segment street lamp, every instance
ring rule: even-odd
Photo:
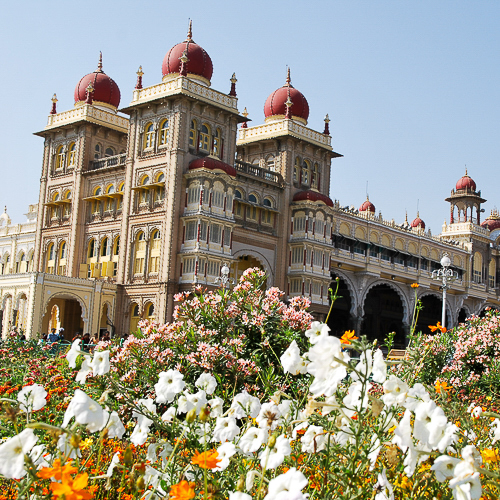
[[[447,291],[450,287],[450,284],[458,278],[458,273],[449,267],[451,263],[451,261],[447,253],[445,253],[440,261],[442,268],[432,271],[432,279],[436,280],[441,282],[443,292],[442,307],[442,316],[441,323],[442,327],[445,327],[446,315],[446,297]]]
[[[225,288],[229,285],[228,284],[232,285],[236,284],[235,283],[234,279],[230,278],[229,279],[229,274],[230,270],[226,263],[222,266],[221,271],[221,276],[216,278],[214,281],[215,284],[219,284],[223,287],[221,288]]]

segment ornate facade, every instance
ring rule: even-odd
[[[499,307],[498,288],[499,241],[494,214],[481,225],[481,194],[466,173],[450,196],[451,218],[440,236],[431,235],[420,217],[400,225],[384,219],[368,199],[357,210],[330,199],[331,160],[341,156],[333,150],[327,115],[323,132],[308,128],[308,100],[292,85],[289,71],[284,85],[270,95],[264,105],[265,122],[251,127],[246,111],[239,113],[234,74],[227,93],[211,89],[212,63],[208,54],[193,41],[190,28],[187,39],[171,48],[163,60],[161,82],[143,89],[141,68],[130,104],[118,111],[121,94],[117,84],[104,72],[101,59],[96,70],[77,83],[74,109],[58,112],[55,94],[47,126],[37,134],[45,139],[42,176],[32,263],[26,268],[7,267],[0,285],[4,335],[14,320],[14,307],[7,308],[8,280],[25,279],[31,283],[32,321],[26,324],[30,336],[59,324],[71,332],[114,328],[119,334],[134,330],[140,318],[172,319],[175,294],[198,285],[212,286],[225,262],[235,279],[248,267],[259,266],[267,272],[269,284],[283,289],[287,296],[309,295],[314,313],[324,317],[329,309],[328,289],[334,277],[339,277],[342,298],[335,305],[330,323],[334,331],[349,327],[376,336],[395,330],[402,344],[411,322],[415,296],[410,283],[419,282],[418,294],[426,306],[422,321],[440,319],[440,287],[429,275],[446,252],[459,276],[449,295],[447,323],[455,324],[471,313],[479,313],[487,306]]]

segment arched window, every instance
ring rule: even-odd
[[[310,181],[311,169],[311,165],[309,161],[308,160],[304,160],[303,164],[302,173],[302,181],[301,181],[303,185],[309,185]]]
[[[68,167],[72,167],[75,165],[76,153],[76,145],[74,142],[70,144],[68,151]]]
[[[151,248],[150,254],[149,273],[158,273],[160,264],[160,244],[161,246],[160,231],[155,229],[151,237],[150,249]]]
[[[275,171],[275,158],[273,155],[269,155],[266,160],[266,168],[272,171]]]
[[[158,175],[157,173],[155,184],[157,184],[154,189],[155,202],[160,202],[164,199],[165,195],[165,191],[164,182],[165,177],[163,173],[161,171]]]
[[[197,140],[197,124],[196,120],[191,120],[190,126],[189,137],[189,146],[193,148],[196,148]]]
[[[107,147],[105,151],[105,157],[115,156],[115,153],[112,147]]]
[[[17,262],[16,263],[16,268],[15,272],[17,273],[21,273],[26,272],[25,263],[26,265],[26,258],[24,252],[22,252],[19,257]],[[23,266],[23,262],[24,264],[24,269]]]
[[[149,201],[149,189],[141,189],[140,191],[139,200],[140,204],[147,204]],[[149,185],[150,181],[149,177],[146,175],[142,177],[140,185],[143,186]]]
[[[242,195],[241,190],[240,192],[237,188],[235,191],[234,197],[237,199],[242,199]]]
[[[65,275],[66,273],[66,242],[64,241],[60,243],[59,251],[58,266],[57,270],[57,274],[60,275]]]
[[[63,195],[64,204],[63,205],[63,215],[64,217],[68,217],[70,215],[71,211],[71,191],[67,190]]]
[[[122,208],[123,200],[123,196],[119,196],[118,198],[117,196],[117,210],[121,210]],[[118,190],[117,192],[123,195],[124,188],[124,184],[123,182],[118,186]]]
[[[272,202],[269,198],[265,198],[263,201],[263,205],[267,207],[271,207],[271,208],[273,207],[273,203]]]
[[[211,143],[210,134],[211,136],[210,127],[206,124],[202,124],[200,131],[199,138],[199,150],[207,152],[210,152],[210,141]]]
[[[118,267],[119,255],[120,238],[118,235],[114,240],[113,244],[112,253],[112,259],[111,257],[113,267],[111,272],[112,276],[116,276]],[[108,277],[111,273],[107,273]]]
[[[494,288],[495,287],[496,269],[496,265],[495,260],[491,259],[489,266],[489,283],[488,283],[490,288]]]
[[[258,200],[255,194],[250,194],[248,198],[248,201],[252,203],[258,203]]]
[[[148,123],[145,128],[144,137],[144,149],[152,149],[154,144],[153,142],[154,136],[154,127],[152,123]]]
[[[97,255],[97,251],[95,239],[91,239],[88,244],[87,258],[90,259],[95,258]]]
[[[134,333],[138,330],[138,323],[140,320],[140,313],[139,306],[136,304],[132,304],[131,309],[130,330],[133,334]]]
[[[141,231],[136,238],[135,252],[134,267],[134,274],[144,274],[144,268],[146,249],[146,245],[145,234]]]
[[[220,158],[221,152],[222,139],[221,134],[221,130],[217,127],[216,132],[214,137],[213,150],[213,154],[218,157]]]
[[[119,253],[120,237],[118,236],[115,238],[113,250],[113,255],[118,257]]]
[[[474,257],[474,265],[473,278],[474,282],[478,283],[482,283],[482,257],[480,253],[479,252],[475,252]]]
[[[104,257],[109,256],[111,251],[111,249],[109,244],[109,240],[106,236],[101,242],[100,251],[101,249],[101,256]]]
[[[51,217],[52,219],[60,217],[59,216],[60,207],[59,204],[53,204],[51,208]],[[59,194],[57,193],[55,193],[52,198],[53,203],[54,202],[58,202],[59,200]]]
[[[101,158],[101,148],[100,144],[96,144],[95,146],[94,153],[94,160],[97,160]]]
[[[58,147],[56,155],[56,167],[55,165],[56,170],[60,170],[63,169],[64,165],[64,148],[62,145]]]
[[[159,139],[158,142],[159,146],[164,146],[168,144],[169,128],[169,123],[168,119],[166,119],[161,122],[160,127]]]
[[[146,318],[144,319],[147,319],[151,321],[154,320],[154,305],[151,303],[147,304],[146,303],[145,312]]]
[[[100,214],[101,210],[101,200],[99,199],[94,199],[92,205],[92,213],[95,214]],[[100,187],[96,187],[94,191],[94,197],[97,197],[102,195],[102,190]]]
[[[55,262],[55,257],[54,244],[50,243],[47,249],[46,258],[46,272],[50,274],[54,274]]]

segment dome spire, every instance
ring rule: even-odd
[[[189,22],[187,35],[186,42],[192,41],[192,21],[193,20],[189,19]]]
[[[236,91],[236,86],[237,80],[234,72],[230,80],[231,84],[231,89],[229,95],[233,97],[235,97],[237,96]]]
[[[292,119],[291,108],[293,104],[293,103],[290,96],[290,89],[288,86],[288,97],[286,102],[285,103],[286,108],[285,115],[285,119]]]
[[[142,66],[139,66],[139,68],[136,74],[137,74],[137,82],[135,88],[136,89],[141,89],[143,88],[142,81],[143,74],[144,74],[142,70]]]
[[[245,107],[242,113],[242,116],[246,119],[248,116],[247,108]],[[242,128],[246,128],[248,127],[247,122],[248,121],[244,121],[241,127]]]
[[[100,53],[98,65],[96,72],[98,73],[102,73],[103,72],[102,67],[102,51],[100,51]]]
[[[284,85],[288,86],[291,86],[290,68],[288,65],[287,67],[287,71],[286,84]]]

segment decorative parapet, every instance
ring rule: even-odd
[[[44,130],[49,130],[81,121],[85,121],[108,127],[124,133],[128,133],[129,122],[128,118],[98,108],[92,105],[85,104],[65,112],[49,115],[47,124]]]
[[[280,121],[272,122],[257,126],[240,129],[237,142],[237,146],[243,145],[264,139],[273,138],[283,136],[292,136],[314,144],[332,151],[331,141],[331,137],[313,130],[290,119],[285,119]]]
[[[489,231],[486,229],[478,225],[471,222],[464,222],[460,223],[444,224],[442,228],[442,236],[449,236],[467,233],[468,234],[472,234],[489,238]]]
[[[220,92],[195,82],[186,77],[180,76],[175,79],[146,88],[133,90],[133,99],[130,105],[131,106],[152,101],[162,97],[166,97],[181,94],[196,98],[207,103],[221,107],[232,113],[238,114],[237,105],[237,98]]]

